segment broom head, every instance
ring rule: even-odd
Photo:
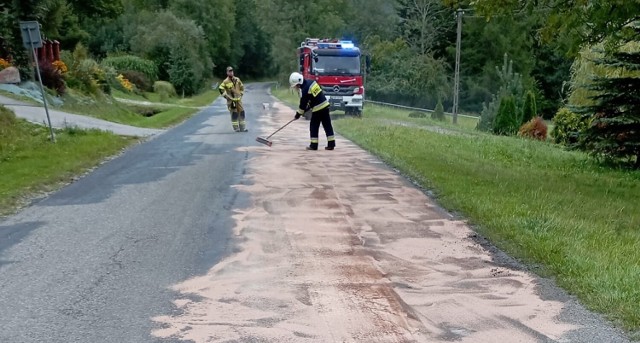
[[[272,141],[270,141],[266,139],[261,137],[257,137],[256,140],[258,142],[262,144],[264,144],[270,147],[272,146]]]

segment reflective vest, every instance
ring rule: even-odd
[[[301,86],[301,94],[300,105],[296,113],[303,114],[310,109],[314,112],[324,109],[330,105],[324,94],[322,89],[320,85],[315,81],[308,80],[304,80]]]

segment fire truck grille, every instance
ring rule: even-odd
[[[354,94],[354,92],[358,86],[348,86],[332,85],[330,86],[322,86],[323,92],[324,90],[325,95],[344,96],[349,96]]]

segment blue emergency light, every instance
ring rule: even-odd
[[[352,41],[348,41],[344,40],[343,41],[333,42],[322,42],[318,43],[318,47],[321,49],[351,49],[355,48],[355,46]]]
[[[349,49],[351,49],[355,47],[355,45],[350,41],[341,41],[342,48]]]

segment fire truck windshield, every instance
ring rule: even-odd
[[[334,56],[320,55],[314,65],[314,70],[319,75],[346,75],[351,76],[360,75],[360,58],[357,56]]]

